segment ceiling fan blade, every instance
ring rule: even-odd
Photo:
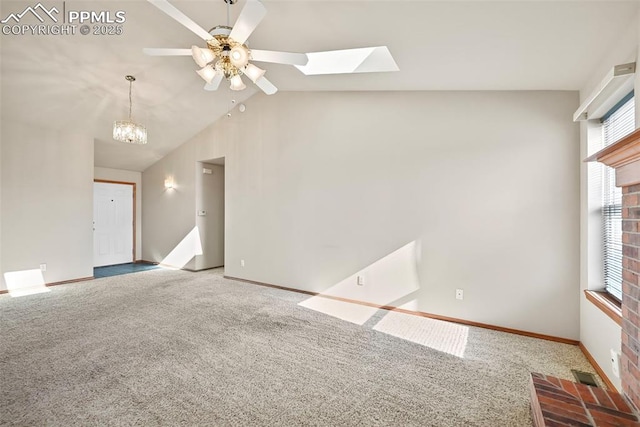
[[[255,83],[265,94],[270,95],[275,94],[278,90],[271,82],[264,77],[260,77]]]
[[[166,0],[146,0],[178,22],[206,41],[215,40],[208,32],[176,8]]]
[[[399,69],[386,45],[377,47],[361,48],[320,52],[307,53],[309,60],[305,66],[295,65],[299,70],[306,75],[333,74],[398,71]]]
[[[185,49],[163,48],[144,48],[143,53],[150,56],[192,56],[191,49]]]
[[[251,49],[251,60],[259,62],[266,62],[282,64],[298,65],[305,66],[308,62],[308,58],[306,54],[302,53],[297,53],[274,51]]]
[[[216,74],[216,75],[211,81],[211,83],[207,83],[204,87],[205,90],[210,91],[215,91],[218,89],[221,82],[223,78],[223,74]]]
[[[238,18],[234,25],[229,37],[239,43],[243,44],[249,37],[266,14],[266,9],[259,0],[247,0],[247,1]]]

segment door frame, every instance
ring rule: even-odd
[[[135,263],[136,261],[136,227],[137,229],[136,212],[137,197],[136,188],[136,182],[130,182],[110,180],[98,179],[93,179],[94,183],[98,182],[99,183],[117,184],[124,185],[132,185],[133,199],[132,207],[133,209],[133,225],[132,229],[133,243],[132,254],[133,258],[132,262]]]

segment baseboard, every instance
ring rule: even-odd
[[[295,292],[313,296],[317,296],[329,299],[371,307],[429,318],[476,327],[504,332],[541,339],[573,345],[578,345],[580,341],[565,338],[525,331],[493,325],[429,313],[419,311],[409,310],[393,306],[385,305],[380,305],[363,301],[327,295],[315,292],[302,290],[259,282],[225,275],[224,278],[228,279],[282,290]]]
[[[181,270],[195,273],[205,271],[214,269],[224,267],[224,265],[220,265],[222,266],[209,267],[201,269],[195,269],[187,268],[183,267],[183,268],[172,267],[170,268],[175,268]],[[167,265],[165,264],[160,264],[163,265]]]
[[[223,265],[219,266],[209,267],[201,269],[186,270],[188,271],[195,272],[200,272],[215,269],[220,268],[225,266]]]
[[[315,296],[319,296],[320,294],[316,292],[302,290],[293,288],[270,284],[265,283],[246,279],[238,278],[231,276],[224,275],[223,278],[248,283],[266,287],[299,293],[309,295]],[[341,298],[337,297],[327,296],[329,295],[322,295],[330,299],[345,300]],[[365,302],[361,302],[360,304],[371,306],[375,306],[373,304]]]
[[[582,342],[580,342],[579,347],[582,352],[588,360],[594,369],[603,381],[609,390],[613,391],[617,391],[617,389],[593,357],[589,352]]]
[[[133,262],[136,264],[145,264],[156,265],[160,264],[158,262],[154,262],[145,260],[137,260]]]
[[[91,277],[87,277],[81,278],[55,282],[44,284],[48,287],[56,286],[66,284],[81,282],[87,281],[96,279],[93,277],[95,276],[89,276]]]
[[[51,287],[66,284],[81,282],[85,281],[94,280],[94,276],[90,276],[90,277],[79,278],[56,282],[46,283],[45,286],[47,287]],[[0,290],[0,294],[5,294],[10,292],[7,290]]]

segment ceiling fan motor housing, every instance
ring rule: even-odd
[[[219,25],[214,27],[209,30],[209,34],[210,34],[215,37],[218,36],[223,36],[228,37],[232,31],[232,27],[223,25]]]

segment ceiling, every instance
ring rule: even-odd
[[[447,90],[580,90],[608,49],[636,17],[638,2],[594,1],[389,1],[266,1],[267,15],[249,40],[250,48],[302,52],[387,45],[400,68],[399,72],[349,75],[305,76],[293,67],[266,63],[267,77],[282,91]],[[257,93],[252,84],[243,92],[230,92],[224,82],[218,92],[206,92],[190,57],[149,57],[142,54],[143,47],[166,47],[187,48],[194,44],[203,45],[202,40],[146,1],[65,1],[66,10],[126,11],[123,35],[22,36],[0,35],[2,120],[15,120],[55,129],[72,129],[95,138],[95,166],[142,171],[216,120],[223,118],[230,108]],[[128,116],[128,84],[123,77],[130,73],[138,78],[133,87],[133,119],[147,125],[150,142],[145,146],[132,146],[114,142],[111,137],[112,122]],[[206,29],[226,22],[226,4],[221,0],[172,0],[173,4]],[[38,1],[0,1],[0,15],[3,20],[9,13],[18,13]],[[232,24],[245,0],[231,7]],[[62,6],[62,1],[43,0],[44,6]]]

